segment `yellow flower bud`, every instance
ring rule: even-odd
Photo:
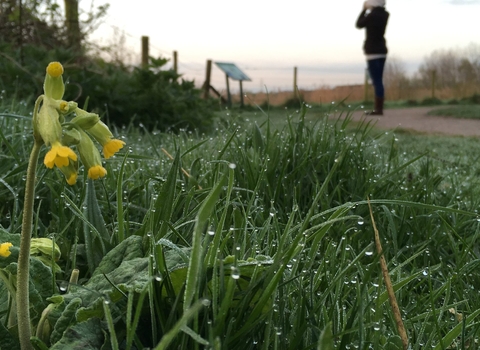
[[[65,91],[65,88],[62,75],[64,70],[62,65],[58,62],[52,62],[47,66],[44,84],[44,92],[45,96],[58,100],[62,99]]]
[[[64,71],[63,66],[58,62],[50,62],[46,69],[47,74],[48,74],[54,78],[56,78],[62,75]]]
[[[0,244],[0,257],[6,257],[10,256],[11,253],[9,249],[12,245],[12,244],[13,243],[8,242]]]
[[[55,101],[58,103],[57,108],[60,113],[64,115],[74,112],[78,105],[76,102],[70,101],[69,102],[61,100],[62,101],[57,101],[59,100]]]
[[[100,118],[97,114],[93,113],[89,113],[79,108],[75,109],[76,116],[71,121],[71,123],[73,123],[85,130],[87,130],[91,128],[97,124],[100,120]]]

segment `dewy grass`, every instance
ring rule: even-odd
[[[370,124],[328,119],[325,115],[308,118],[309,109],[283,113],[285,121],[272,123],[267,114],[262,120],[247,122],[235,117],[223,120],[218,129],[205,136],[186,131],[175,134],[152,132],[128,127],[119,131],[130,146],[125,153],[104,163],[107,175],[99,181],[79,181],[88,175],[80,169],[78,182],[72,187],[63,180],[64,173],[38,167],[34,200],[41,208],[34,215],[33,236],[54,237],[63,255],[56,263],[64,270],[56,274],[58,287],[52,289],[52,276],[37,278],[38,272],[52,269],[32,258],[31,290],[33,295],[30,319],[37,344],[54,349],[65,348],[75,340],[84,346],[121,348],[248,349],[387,348],[402,347],[379,268],[379,255],[375,252],[372,222],[366,198],[370,198],[376,225],[381,232],[383,252],[412,349],[458,347],[478,340],[480,297],[474,286],[479,285],[477,241],[480,231],[477,215],[479,193],[474,152],[466,152],[478,146],[476,140],[433,139],[373,132]],[[15,198],[21,192],[31,138],[21,137],[31,125],[11,116],[1,119],[2,147],[5,151],[0,187],[2,218],[1,242],[18,239],[21,199]],[[2,280],[0,287],[0,347],[15,349],[16,338],[4,292],[19,252],[14,243],[7,258],[0,257]],[[79,269],[78,284],[68,286],[70,271]],[[46,310],[40,328],[35,310]]]

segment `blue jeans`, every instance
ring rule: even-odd
[[[375,95],[377,97],[384,98],[383,72],[385,66],[386,58],[379,58],[377,59],[367,60],[368,69],[371,80],[374,87]]]

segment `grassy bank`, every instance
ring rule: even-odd
[[[342,349],[394,349],[402,346],[385,288],[373,239],[373,224],[367,202],[369,197],[402,316],[412,349],[460,347],[477,341],[479,326],[476,318],[480,311],[477,234],[479,195],[476,139],[434,138],[373,131],[371,124],[354,124],[347,120],[332,121],[325,117],[326,111],[302,110],[253,111],[250,116],[227,111],[220,116],[217,129],[208,134],[183,133],[173,134],[157,133],[131,127],[114,131],[128,144],[125,152],[106,164],[108,176],[100,182],[79,181],[75,186],[68,186],[60,173],[41,167],[38,177],[34,236],[53,238],[62,254],[56,262],[61,270],[52,275],[49,265],[32,264],[33,310],[48,310],[48,327],[40,312],[31,313],[38,344],[57,350],[74,341],[82,347],[132,349],[151,348],[204,349],[320,349],[320,342]],[[12,115],[28,115],[26,110],[11,110],[0,117],[2,154],[0,195],[2,199],[1,240],[15,242],[19,233],[23,192],[23,178],[32,141],[30,119]],[[15,336],[7,290],[16,254],[15,246],[10,257],[0,262],[3,279],[0,288],[1,345],[15,350]],[[69,284],[72,270],[79,269],[78,285]]]

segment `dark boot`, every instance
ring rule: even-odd
[[[368,115],[376,115],[383,116],[383,115],[384,97],[375,97],[375,106],[373,111],[365,113]]]

